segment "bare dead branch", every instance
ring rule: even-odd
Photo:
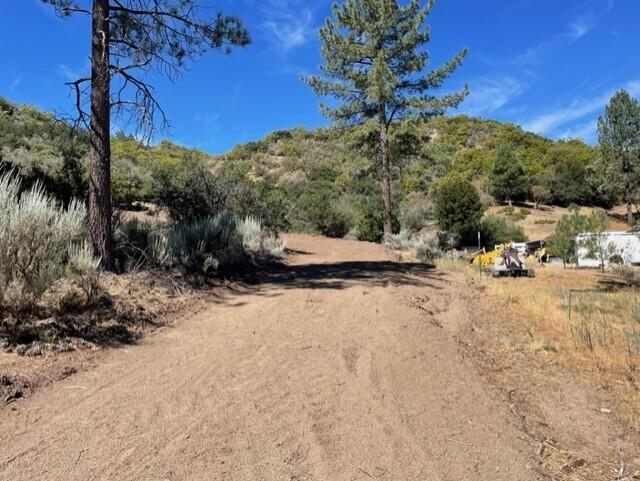
[[[248,34],[237,18],[220,14],[200,16],[201,8],[196,0],[109,0],[108,17],[109,74],[114,82],[109,96],[113,115],[123,121],[136,123],[136,132],[142,132],[145,139],[151,140],[156,129],[165,129],[168,125],[166,116],[155,96],[154,88],[146,80],[146,75],[153,71],[174,81],[185,71],[187,61],[197,60],[209,49],[220,49],[226,52],[233,46],[243,46],[250,42]],[[74,94],[77,116],[73,121],[74,125],[88,125],[90,114],[86,108],[86,99],[90,90],[84,86],[90,79],[86,78],[68,83]],[[52,5],[61,16],[68,16],[75,13],[90,14],[92,10],[76,0],[43,0]]]
[[[91,81],[90,77],[85,77],[66,83],[73,91],[75,95],[75,106],[77,115],[73,121],[74,128],[76,128],[81,124],[86,128],[88,128],[88,121],[89,115],[84,111],[82,107],[82,103],[83,93],[85,92],[85,88],[83,88],[83,84]]]

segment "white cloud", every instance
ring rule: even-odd
[[[538,116],[523,124],[523,128],[530,131],[541,134],[553,134],[559,128],[572,122],[593,114],[601,112],[613,94],[617,89],[611,89],[595,97],[588,99],[575,100],[568,105],[553,111]],[[634,80],[628,82],[620,87],[627,90],[633,96],[640,96],[640,80]]]
[[[10,91],[13,92],[19,86],[22,81],[23,80],[21,76],[18,76],[11,82],[10,87]]]
[[[488,78],[484,77],[470,82],[470,93],[462,105],[461,109],[471,115],[479,115],[492,113],[502,108],[513,99],[519,96],[525,91],[527,87],[526,83],[511,76],[503,76],[496,78]]]
[[[77,80],[80,76],[79,74],[66,65],[64,64],[59,64],[57,67],[56,72],[70,81]]]
[[[597,123],[596,119],[591,119],[589,121],[572,126],[567,129],[558,135],[558,138],[563,139],[580,139],[589,143],[593,143],[595,141],[597,132]]]
[[[216,129],[219,127],[219,122],[221,117],[220,114],[213,112],[215,113],[197,113],[194,117],[194,121],[198,124],[203,125],[207,128],[211,128]]]
[[[265,28],[271,33],[273,42],[279,47],[286,51],[305,43],[311,32],[310,27],[312,16],[310,11],[302,12],[302,17],[294,18],[288,18],[277,20],[269,20],[264,23]]]
[[[588,12],[576,18],[568,24],[565,34],[556,34],[534,46],[527,49],[523,52],[515,57],[513,63],[517,65],[535,65],[540,63],[544,60],[545,56],[551,53],[558,48],[577,41],[593,30],[605,18],[615,5],[616,0],[608,0],[606,8],[602,11],[598,13]]]
[[[518,55],[513,59],[513,63],[520,66],[527,66],[539,64],[543,59],[546,52],[554,45],[550,42],[544,42],[532,47],[528,48],[523,52]]]
[[[581,38],[592,30],[597,24],[596,18],[594,19],[593,15],[587,15],[578,18],[572,22],[569,26],[569,31],[567,35],[571,41],[576,41]]]
[[[212,112],[208,113],[199,113],[195,114],[193,120],[200,132],[199,137],[201,140],[196,146],[202,149],[207,149],[216,145],[221,126],[221,115],[216,112]]]
[[[312,21],[313,23],[313,15],[311,9],[303,7],[304,3],[300,4],[297,0],[267,0],[263,8],[265,19],[263,26],[267,34],[269,41],[275,45],[281,52],[285,53],[291,49],[304,44],[311,36],[313,32]]]

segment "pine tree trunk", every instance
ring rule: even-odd
[[[629,200],[627,203],[627,219],[629,228],[633,227],[634,223],[633,207],[633,203]]]
[[[382,191],[383,201],[383,220],[384,236],[392,235],[391,207],[391,184],[390,157],[388,137],[388,127],[384,111],[380,113],[379,126],[379,146],[378,153],[379,159],[378,161],[379,165]]]
[[[91,114],[89,131],[90,139],[89,197],[88,207],[89,228],[92,245],[96,255],[101,257],[103,269],[112,269],[113,265],[112,253],[110,171],[110,93],[109,48],[108,44],[109,32],[109,0],[93,0],[92,27],[91,86]]]

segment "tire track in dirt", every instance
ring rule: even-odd
[[[504,402],[481,383],[473,366],[462,359],[453,336],[434,322],[440,314],[423,312],[409,305],[408,298],[426,295],[446,307],[449,277],[423,266],[395,263],[379,245],[292,235],[287,244],[296,250],[288,266],[263,277],[244,294],[229,294],[203,312],[151,335],[137,347],[109,352],[101,365],[40,391],[0,413],[0,479],[35,480],[292,480],[539,480],[530,451]]]

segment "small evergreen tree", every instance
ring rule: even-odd
[[[586,218],[586,229],[589,235],[584,238],[578,246],[583,247],[587,250],[587,256],[597,259],[601,270],[604,270],[605,264],[612,258],[619,255],[620,253],[615,244],[611,242],[607,233],[609,225],[609,219],[605,210],[595,210],[590,216]]]
[[[578,206],[573,205],[569,208],[570,214],[565,215],[557,222],[554,234],[547,244],[549,250],[552,254],[561,258],[565,267],[568,262],[574,262],[576,255],[576,247],[575,236],[580,233],[587,231],[589,227],[587,217],[581,214]]]
[[[462,91],[437,98],[430,92],[440,87],[446,78],[462,63],[467,51],[464,49],[443,65],[431,71],[424,72],[429,60],[429,54],[423,47],[430,39],[430,29],[423,24],[434,3],[430,0],[422,7],[420,0],[411,0],[406,6],[400,6],[397,0],[347,0],[333,5],[333,17],[326,20],[320,31],[322,42],[321,53],[325,63],[319,68],[324,75],[303,77],[317,95],[334,97],[340,102],[334,107],[320,105],[325,116],[338,123],[358,123],[374,118],[378,125],[377,140],[377,166],[382,187],[384,233],[392,234],[391,171],[389,131],[394,121],[413,116],[428,117],[440,114],[460,104],[468,92],[466,86]]]
[[[491,193],[497,200],[506,201],[511,205],[512,200],[525,196],[529,189],[529,180],[523,165],[515,154],[510,146],[506,145],[500,145],[497,150],[493,165],[489,176]]]
[[[434,214],[441,229],[461,236],[472,234],[478,226],[484,210],[479,194],[471,182],[459,175],[450,175],[438,181],[434,188]]]
[[[583,205],[591,200],[592,195],[588,181],[588,174],[585,163],[580,160],[575,158],[565,157],[554,165],[552,174],[549,183],[551,192],[551,196],[555,205],[563,206],[567,206],[572,204]]]
[[[633,211],[633,204],[637,202],[640,191],[640,103],[625,90],[621,90],[614,95],[605,110],[605,114],[598,119],[598,135],[603,154],[604,167],[607,183],[616,191],[620,193],[621,200],[626,203],[628,225],[632,226],[634,222]]]
[[[572,140],[568,141],[560,141],[551,146],[544,157],[544,162],[546,166],[547,184],[550,189],[552,203],[566,207],[572,204],[582,205],[591,203],[596,197],[593,192],[589,180],[590,170],[595,166],[597,158],[596,150],[580,141]]]

